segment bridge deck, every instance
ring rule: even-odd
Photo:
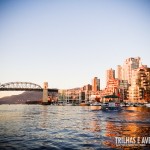
[[[0,88],[0,91],[43,91],[43,89],[38,89],[34,88],[36,89],[32,88]],[[48,92],[58,92],[58,89],[48,89]]]

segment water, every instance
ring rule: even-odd
[[[43,149],[62,150],[73,149],[82,150],[115,149],[122,149],[125,147],[116,145],[115,137],[150,137],[150,108],[144,107],[133,107],[123,108],[124,110],[120,112],[115,112],[111,113],[107,112],[103,112],[100,110],[94,110],[89,106],[53,106],[31,105],[0,105],[0,149],[16,149],[20,150],[33,149]],[[150,149],[150,144],[148,144],[144,146],[140,145],[142,149]],[[128,148],[137,148],[137,145],[133,146],[133,145]]]

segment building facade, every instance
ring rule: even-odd
[[[121,65],[118,65],[117,68],[116,75],[119,80],[122,80],[122,69]]]
[[[145,67],[147,66],[143,66],[139,68],[134,70],[132,74],[131,83],[131,85],[128,90],[128,98],[131,102],[135,103],[139,103],[150,102],[150,68]]]
[[[138,69],[141,65],[141,58],[139,57],[135,58],[130,58],[126,59],[123,65],[122,70],[122,78],[123,80],[127,80],[130,85],[131,83],[132,72],[134,69]]]
[[[109,80],[111,80],[115,79],[115,70],[113,70],[112,68],[106,71],[106,86],[108,84]]]
[[[95,92],[100,91],[100,79],[97,78],[97,77],[94,77],[93,81],[92,79],[92,91]]]
[[[129,85],[127,80],[119,80],[119,84],[118,88],[119,90],[119,94],[118,94],[120,98],[120,100],[125,101],[128,99],[127,94],[127,90],[128,92]]]

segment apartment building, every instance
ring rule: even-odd
[[[111,80],[115,79],[115,70],[114,70],[111,68],[112,69],[106,70],[106,86],[108,84],[109,80]]]
[[[100,91],[100,79],[97,78],[97,77],[94,77],[93,81],[92,79],[92,91],[95,92]]]
[[[132,58],[133,57],[126,59],[122,67],[122,78],[123,80],[127,80],[130,85],[131,83],[132,72],[134,69],[138,69],[141,65],[141,58],[140,57]]]
[[[122,80],[122,67],[123,66],[119,65],[117,67],[116,75],[119,80]]]
[[[147,66],[143,66],[139,68],[132,71],[131,85],[128,90],[128,98],[131,102],[135,103],[139,103],[148,102],[150,101],[150,68],[147,67]]]

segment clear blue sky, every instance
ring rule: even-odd
[[[16,81],[33,82],[42,85],[45,80],[49,83],[49,88],[67,88],[80,87],[91,82],[92,78],[96,76],[101,79],[101,88],[105,88],[105,76],[106,70],[111,68],[116,69],[116,65],[122,65],[126,58],[138,56],[142,58],[142,62],[150,67],[150,0],[83,0],[17,0],[0,0],[0,79],[0,83],[12,82]]]

